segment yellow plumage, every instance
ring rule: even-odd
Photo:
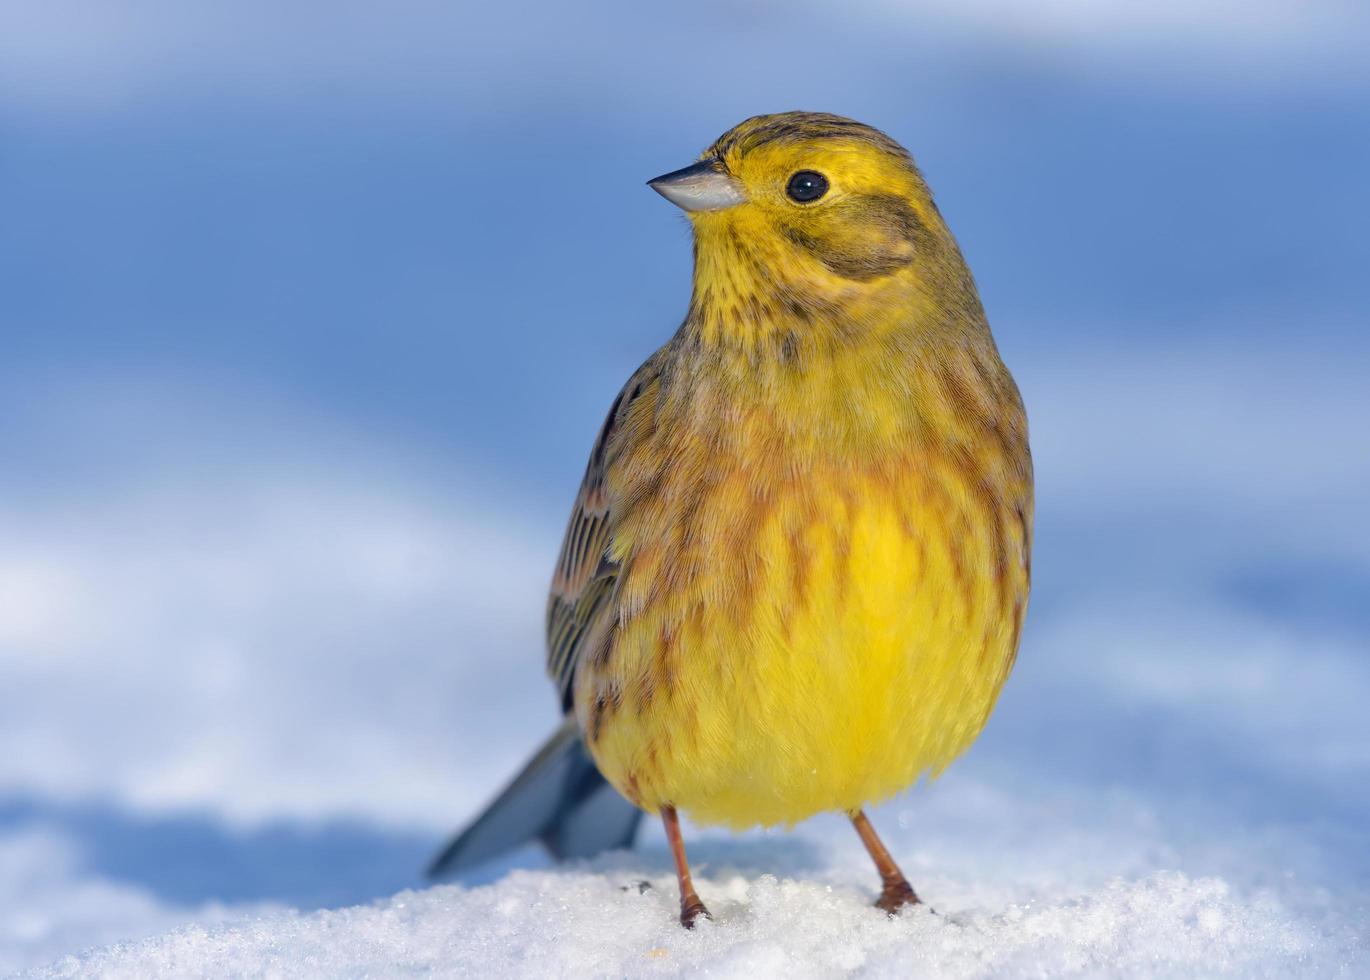
[[[679,332],[628,381],[596,445],[563,550],[549,609],[549,659],[596,763],[616,789],[647,811],[677,807],[699,822],[731,825],[790,824],[824,810],[856,811],[944,768],[978,736],[1013,662],[1027,599],[1032,497],[1026,422],[1015,385],[998,357],[968,270],[910,157],[883,134],[832,115],[791,113],[750,119],[720,139],[702,158],[727,206],[692,210],[696,260],[691,308]],[[823,192],[813,201],[793,197],[802,174],[819,175]]]

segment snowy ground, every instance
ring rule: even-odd
[[[700,891],[717,918],[689,935],[678,928],[668,854],[654,826],[636,851],[556,870],[531,851],[457,885],[425,889],[417,871],[444,834],[473,812],[554,724],[553,698],[540,673],[541,596],[573,485],[528,491],[474,466],[447,468],[450,451],[337,431],[263,392],[226,414],[223,393],[185,385],[82,379],[79,401],[38,388],[0,393],[4,415],[32,441],[2,447],[43,479],[16,480],[0,508],[0,904],[0,969],[44,976],[253,975],[631,975],[711,970],[714,975],[1056,976],[1061,974],[1370,976],[1370,549],[1367,360],[1363,346],[1316,353],[1256,346],[1236,355],[1214,345],[1168,356],[1102,349],[1014,361],[1033,415],[1041,503],[1036,594],[1019,666],[983,739],[946,777],[875,810],[875,822],[935,911],[888,921],[869,908],[875,878],[854,836],[840,819],[817,819],[789,834],[690,833]]]

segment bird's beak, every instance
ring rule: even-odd
[[[744,202],[746,197],[740,184],[726,173],[719,160],[707,159],[682,169],[648,180],[648,185],[672,203],[688,212],[723,210]]]

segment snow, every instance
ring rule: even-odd
[[[646,888],[628,879],[630,872],[597,868],[554,875],[516,872],[498,887],[468,890],[450,886],[401,894],[371,906],[301,915],[286,912],[227,928],[186,927],[169,936],[65,960],[36,975],[53,977],[236,974],[290,977],[329,975],[679,975],[707,970],[721,976],[825,976],[856,971],[872,976],[969,977],[994,974],[1036,976],[1107,971],[1120,975],[1266,973],[1278,970],[1333,971],[1339,964],[1335,956],[1316,955],[1316,937],[1269,898],[1235,899],[1224,882],[1163,872],[1132,882],[1113,880],[1086,894],[1052,891],[992,913],[981,907],[944,914],[921,910],[892,921],[868,906],[868,896],[851,886],[733,875],[709,882],[716,918],[687,934],[674,921],[673,879],[656,873]]]
[[[889,840],[908,862],[937,911],[916,910],[891,921],[871,907],[872,879],[855,844],[840,837],[837,822],[792,838],[773,836],[743,842],[708,836],[693,849],[703,873],[697,884],[716,917],[688,934],[676,925],[677,899],[665,844],[656,840],[639,855],[611,855],[559,871],[515,870],[492,885],[407,891],[372,904],[309,914],[277,912],[218,927],[197,923],[160,937],[64,958],[36,976],[251,975],[255,976],[384,975],[655,975],[708,971],[719,976],[829,976],[850,971],[873,976],[1051,976],[1067,974],[1256,976],[1329,975],[1367,965],[1367,952],[1349,917],[1327,921],[1326,896],[1304,886],[1236,889],[1223,878],[1144,869],[1173,844],[1154,828],[1158,816],[1137,805],[1096,799],[1056,841],[1042,838],[1043,829],[1070,816],[1067,801],[1028,807],[984,787],[964,787],[941,807],[885,822]],[[1017,809],[1021,829],[986,848],[980,827],[966,828],[963,813]]]
[[[947,775],[873,810],[875,824],[931,907],[890,921],[871,909],[876,877],[848,825],[821,817],[788,834],[687,829],[698,889],[716,917],[690,934],[678,928],[669,854],[654,825],[635,851],[559,868],[531,849],[453,885],[424,888],[418,871],[445,834],[474,812],[554,724],[554,699],[541,674],[539,629],[543,592],[571,487],[503,486],[476,461],[434,468],[432,448],[336,431],[285,401],[228,412],[208,394],[149,380],[134,391],[84,384],[85,402],[0,392],[3,414],[44,435],[44,452],[0,444],[37,468],[104,440],[124,451],[86,461],[57,494],[48,480],[14,480],[0,507],[0,890],[0,971],[46,976],[643,975],[707,972],[717,976],[1358,976],[1370,974],[1370,524],[1360,511],[1370,460],[1358,446],[1370,406],[1360,348],[1309,353],[1255,345],[1240,355],[1195,347],[1183,358],[1086,348],[1050,361],[1014,360],[1033,417],[1041,502],[1036,592],[1020,662],[984,737]],[[1289,396],[1268,397],[1276,370]]]

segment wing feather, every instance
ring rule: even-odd
[[[626,421],[631,412],[644,410],[644,400],[654,396],[660,375],[659,356],[649,360],[628,381],[613,404],[596,441],[574,505],[551,586],[547,612],[547,668],[560,693],[564,711],[570,711],[576,668],[590,652],[606,644],[612,639],[618,565],[609,555],[614,522],[606,476],[611,464],[621,451]]]

